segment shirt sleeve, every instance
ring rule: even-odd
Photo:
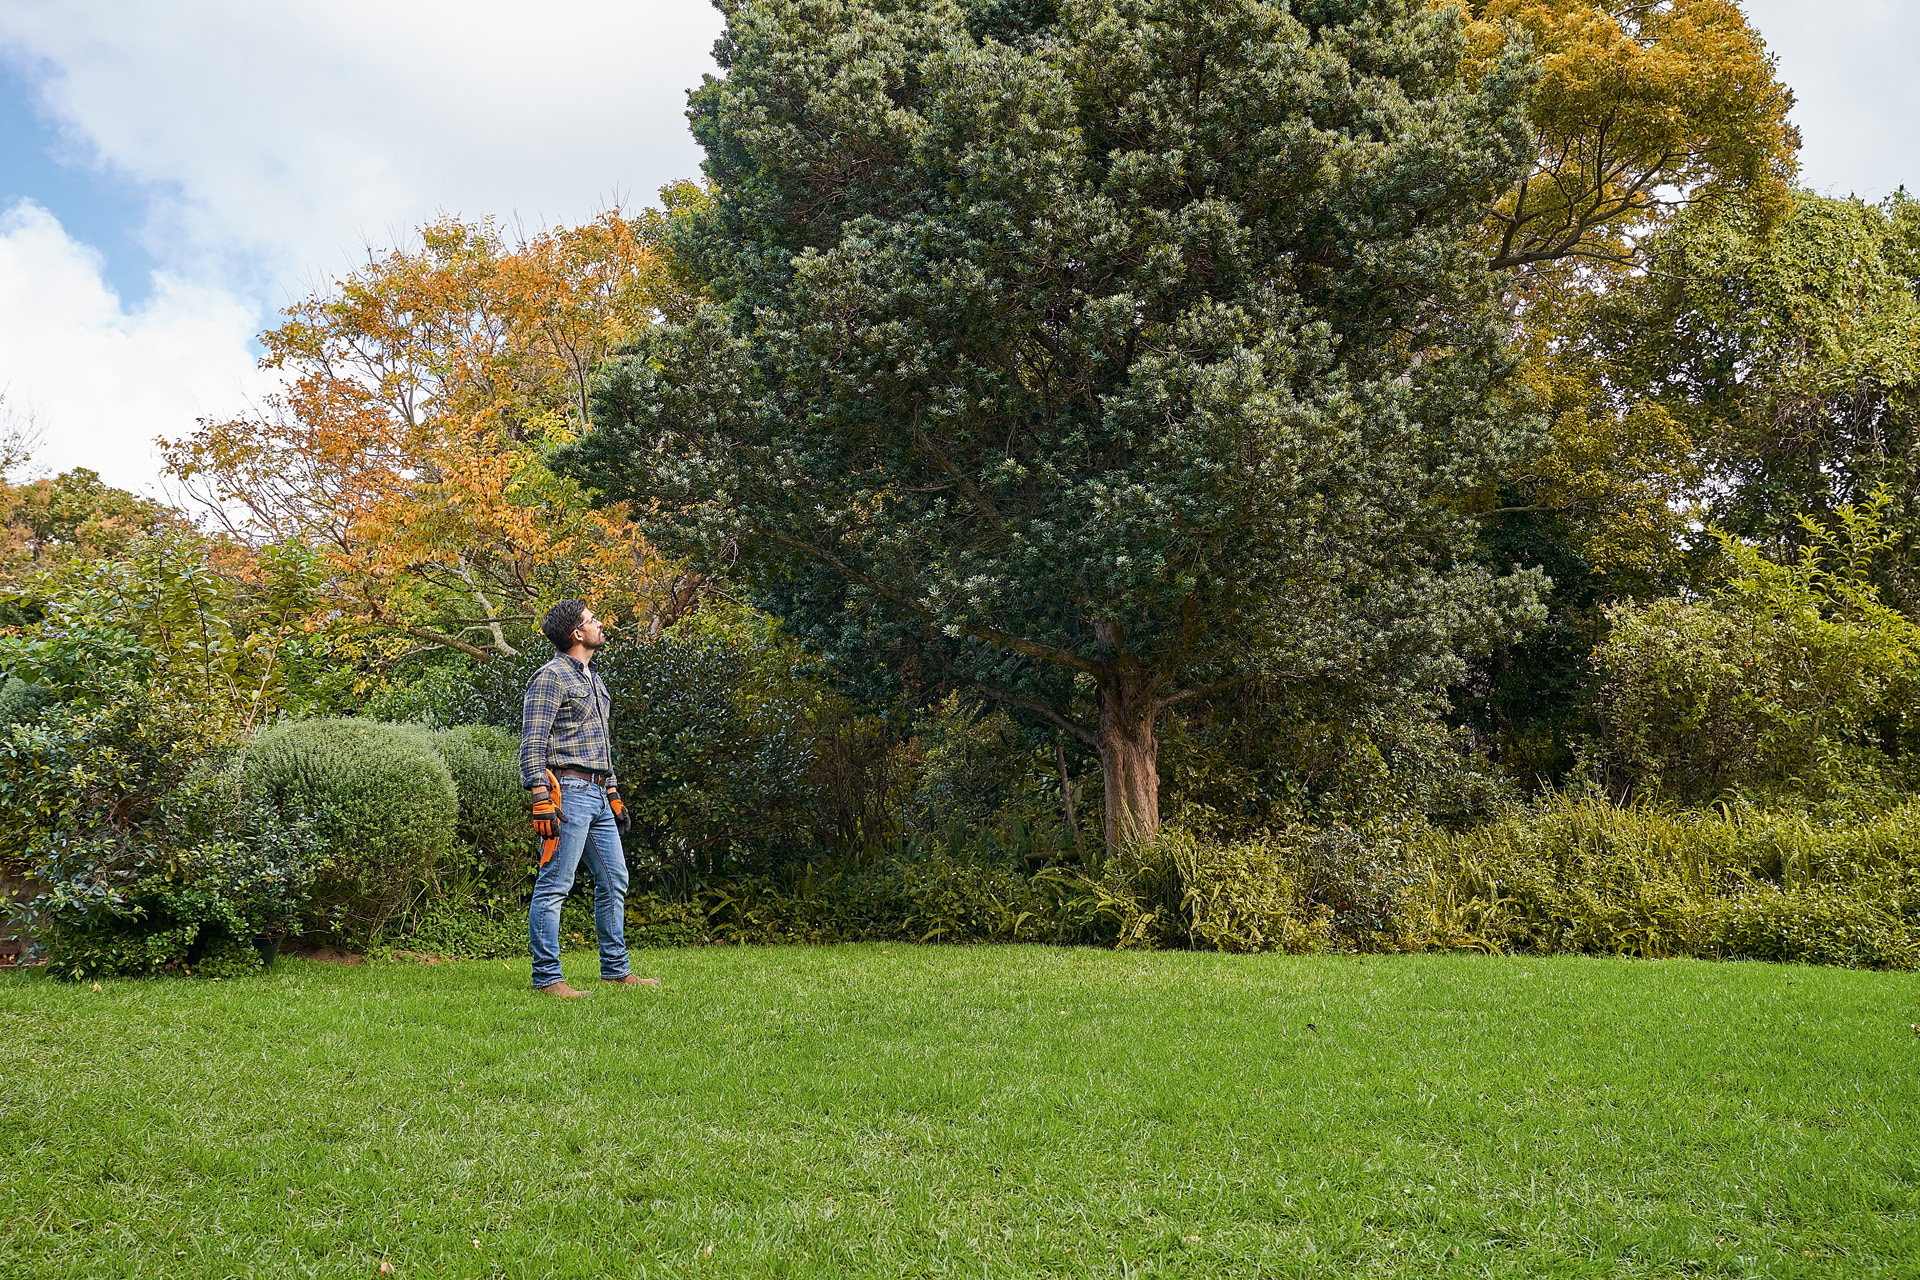
[[[547,769],[549,737],[560,706],[560,693],[554,673],[542,667],[530,682],[524,698],[521,729],[522,735],[519,763],[523,786],[530,788],[544,783]]]
[[[601,690],[604,701],[607,736],[608,786],[617,788],[618,780],[613,759],[613,737],[611,731],[612,700],[610,691],[601,680]],[[600,679],[596,673],[596,680]]]

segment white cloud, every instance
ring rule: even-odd
[[[616,195],[649,204],[661,183],[698,174],[699,153],[684,123],[685,93],[707,69],[721,17],[701,0],[555,0],[536,6],[502,0],[277,0],[171,0],[163,4],[102,0],[8,0],[0,6],[0,46],[38,79],[43,102],[78,150],[119,174],[156,185],[157,207],[148,235],[160,261],[205,271],[249,267],[280,288],[333,275],[359,257],[364,243],[388,244],[436,213],[519,215],[532,225],[583,220]]]
[[[685,91],[713,67],[708,53],[722,21],[704,0],[553,0],[538,6],[496,0],[181,0],[0,0],[0,54],[32,87],[63,140],[62,152],[146,193],[150,216],[138,233],[161,267],[154,298],[129,315],[102,280],[100,266],[38,207],[15,208],[0,231],[0,383],[14,406],[32,405],[49,432],[39,462],[92,465],[121,484],[149,484],[158,473],[147,440],[190,430],[195,414],[228,412],[265,381],[252,371],[246,340],[282,306],[331,280],[441,212],[519,220],[529,228],[582,221],[617,199],[630,207],[651,203],[660,184],[697,175],[700,155],[684,123]]]
[[[0,0],[0,56],[28,80],[74,156],[148,193],[152,207],[142,235],[162,268],[153,298],[130,313],[102,281],[99,263],[35,206],[17,207],[0,224],[0,383],[14,406],[32,405],[49,429],[44,462],[85,462],[128,484],[154,476],[148,439],[187,430],[197,414],[229,412],[264,386],[244,342],[276,309],[360,261],[365,244],[389,245],[438,212],[522,218],[530,226],[581,221],[615,197],[646,204],[661,183],[698,174],[699,153],[684,124],[684,94],[706,71],[721,18],[704,0],[239,0]],[[1780,56],[1782,73],[1800,95],[1806,181],[1817,187],[1877,195],[1920,176],[1920,140],[1907,128],[1920,108],[1920,86],[1902,62],[1920,39],[1920,9],[1907,0],[1747,0],[1746,10]]]
[[[151,298],[130,313],[102,278],[99,255],[70,238],[48,211],[24,200],[0,215],[0,381],[12,409],[31,412],[43,434],[31,470],[57,472],[84,465],[118,486],[151,491],[160,466],[151,442],[156,434],[186,434],[199,416],[237,413],[267,388],[248,344],[261,319],[256,304],[216,286],[194,284],[170,273],[157,273]]]

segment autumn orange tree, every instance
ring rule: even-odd
[[[297,540],[318,549],[327,567],[323,609],[408,645],[457,650],[478,657],[514,653],[513,626],[533,621],[546,600],[568,592],[592,596],[605,613],[657,629],[686,607],[700,583],[660,562],[620,505],[595,509],[577,483],[554,475],[544,453],[587,429],[587,385],[602,360],[659,317],[683,314],[692,298],[663,243],[671,218],[705,198],[691,183],[664,190],[665,208],[630,217],[614,209],[581,226],[509,240],[495,222],[443,218],[421,229],[418,246],[370,256],[366,266],[287,310],[283,323],[263,335],[263,367],[285,374],[285,387],[256,414],[207,422],[185,439],[162,442],[169,469],[188,496],[254,540]]]

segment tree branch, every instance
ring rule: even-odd
[[[1040,716],[1055,727],[1070,734],[1090,746],[1098,748],[1097,734],[1058,712],[1041,701],[987,684],[975,682],[973,687],[982,693],[998,701],[1030,711]]]
[[[1206,696],[1251,682],[1258,677],[1258,673],[1248,672],[1208,685],[1184,690],[1159,699],[1153,703],[1152,714],[1157,716],[1159,712],[1181,701],[1195,697]]]
[[[914,410],[911,431],[916,442],[954,482],[968,499],[992,521],[998,535],[1005,537],[1006,521],[984,492],[950,460],[944,452],[920,429],[919,422],[921,410],[917,405]]]
[[[414,626],[403,626],[396,629],[403,634],[441,647],[453,649],[483,661],[490,660],[499,654],[451,636],[428,629]]]

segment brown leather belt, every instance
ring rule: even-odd
[[[591,771],[565,767],[557,767],[553,771],[557,777],[580,779],[598,783],[603,783],[612,777],[611,772]]]

